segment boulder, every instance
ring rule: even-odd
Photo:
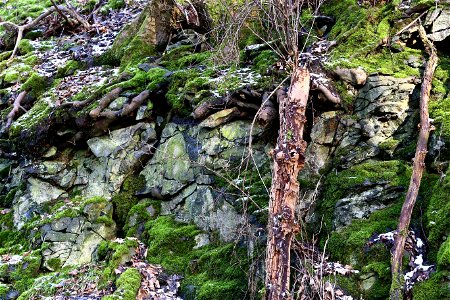
[[[446,40],[450,35],[450,9],[446,8],[438,8],[427,14],[425,25],[431,25],[431,29],[429,34],[427,34],[429,39],[436,42],[440,42]]]

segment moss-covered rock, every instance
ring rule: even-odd
[[[147,255],[149,262],[160,264],[169,271],[185,275],[181,289],[185,299],[209,299],[213,300],[226,299],[243,299],[245,294],[247,280],[244,270],[248,269],[248,260],[245,248],[231,244],[221,244],[217,242],[198,248],[194,247],[196,245],[195,238],[201,231],[196,226],[174,222],[170,216],[162,216],[148,222],[146,226],[147,230],[144,236],[149,247]]]
[[[158,51],[163,51],[169,40],[172,27],[172,14],[174,7],[174,2],[165,0],[163,1],[150,1],[138,18],[123,29],[115,40],[112,48],[99,60],[115,64],[118,62],[124,67],[130,64],[136,63],[145,57],[157,54]]]

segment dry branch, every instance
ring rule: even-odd
[[[13,108],[9,114],[7,116],[6,128],[8,129],[11,125],[13,121],[15,116],[21,107],[21,103],[26,96],[27,95],[27,91],[22,91],[17,97],[14,102],[13,104]]]
[[[313,88],[310,89],[314,90],[318,90],[325,98],[325,100],[327,100],[331,102],[336,104],[340,104],[341,102],[341,101],[340,97],[332,93],[328,88],[323,85],[318,85]]]
[[[402,287],[402,261],[404,249],[411,217],[421,183],[421,180],[425,166],[425,159],[427,151],[427,145],[430,132],[435,128],[430,122],[428,109],[428,105],[432,83],[432,79],[437,66],[438,58],[434,45],[430,42],[422,25],[419,25],[419,34],[424,44],[429,57],[424,73],[423,78],[420,96],[420,129],[413,166],[413,171],[407,193],[402,208],[399,220],[399,224],[397,230],[398,234],[394,244],[394,248],[391,261],[392,282],[390,296],[390,300],[398,300],[403,299]]]

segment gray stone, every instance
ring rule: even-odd
[[[13,201],[14,215],[14,224],[18,229],[22,228],[26,221],[33,217],[33,215],[43,204],[48,203],[59,198],[61,196],[66,195],[65,191],[48,183],[35,178],[30,177],[27,182],[28,183],[27,190],[23,192],[16,193],[15,197]]]
[[[428,14],[426,22],[428,24],[432,24],[431,29],[431,33],[427,35],[429,39],[433,41],[438,42],[442,41],[446,39],[450,36],[450,9],[441,9],[439,8]]]
[[[128,101],[128,98],[126,97],[119,97],[108,105],[108,108],[112,110],[118,110],[122,108],[124,104]]]
[[[204,233],[200,234],[199,234],[194,237],[196,244],[193,248],[193,249],[197,249],[207,245],[211,243],[210,242],[209,235]]]
[[[367,182],[363,188],[364,190],[352,193],[346,197],[337,201],[335,208],[333,221],[334,229],[339,230],[350,223],[355,219],[360,219],[369,217],[372,212],[383,208],[400,198],[403,192],[403,188],[390,186],[388,182],[383,182],[373,183]]]

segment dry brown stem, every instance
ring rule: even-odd
[[[436,50],[434,46],[429,40],[422,25],[419,25],[419,34],[424,44],[429,57],[424,73],[420,95],[420,128],[413,166],[413,170],[408,190],[402,208],[399,220],[398,229],[398,234],[395,240],[391,262],[392,282],[390,294],[390,300],[397,300],[403,299],[402,290],[403,286],[401,278],[402,274],[402,263],[404,248],[412,213],[418,194],[425,165],[425,159],[427,152],[427,145],[430,132],[435,128],[430,122],[428,109],[428,105],[432,83],[432,79],[438,62],[438,58]]]

